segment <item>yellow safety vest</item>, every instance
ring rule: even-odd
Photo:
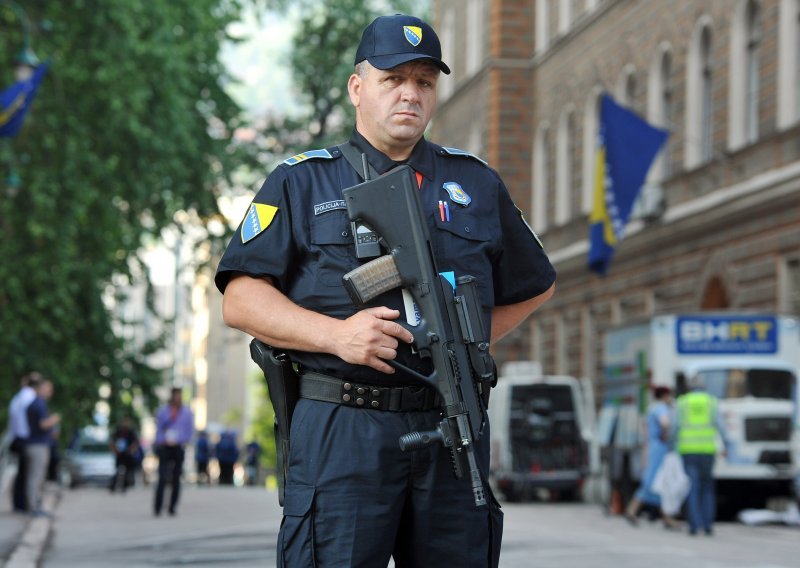
[[[716,439],[717,435],[715,421],[717,401],[714,397],[704,392],[690,392],[678,398],[679,419],[676,450],[681,454],[715,454],[717,448]]]

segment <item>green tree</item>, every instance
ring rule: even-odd
[[[138,394],[152,407],[154,386],[163,382],[163,372],[149,367],[146,356],[161,346],[158,339],[144,346],[131,345],[114,333],[115,316],[108,303],[120,293],[114,286],[131,280],[136,273],[146,273],[137,254],[145,238],[157,238],[178,210],[192,211],[207,221],[218,214],[215,198],[237,161],[230,135],[239,124],[239,109],[223,90],[228,77],[218,57],[227,24],[237,19],[242,5],[236,0],[35,0],[23,4],[31,22],[52,21],[47,34],[34,24],[34,46],[39,56],[49,60],[49,66],[20,134],[0,147],[0,256],[0,385],[16,385],[18,376],[34,368],[53,378],[57,389],[53,403],[65,416],[65,431],[89,420],[101,384],[109,385],[111,409],[123,408]],[[11,60],[22,44],[20,20],[8,4],[0,1],[0,85],[12,84]]]
[[[256,399],[257,403],[246,441],[254,439],[258,442],[262,450],[260,458],[261,466],[269,472],[274,472],[277,464],[277,456],[274,435],[274,411],[268,396],[268,392],[262,371],[257,371],[248,378],[255,387]]]
[[[282,9],[297,19],[296,31],[293,37],[290,61],[294,83],[300,107],[297,114],[289,116],[273,116],[262,131],[258,151],[263,164],[268,165],[280,158],[311,148],[322,148],[340,142],[348,137],[355,123],[355,112],[349,100],[347,81],[353,70],[355,52],[364,28],[377,16],[396,13],[406,13],[427,19],[429,1],[393,0],[335,0],[328,2],[313,0],[296,0],[291,3],[275,0],[271,5]]]

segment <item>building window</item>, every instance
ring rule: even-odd
[[[701,17],[696,24],[691,38],[687,62],[686,93],[684,165],[689,170],[710,161],[713,155],[713,82],[711,53],[712,47],[712,36],[711,19],[707,15]]]
[[[758,4],[752,0],[748,2],[746,15],[747,29],[746,58],[746,83],[745,93],[746,97],[745,108],[745,130],[746,142],[751,143],[755,142],[758,137],[759,105],[759,50],[761,41],[760,18],[760,12]]]
[[[466,37],[471,39],[467,42],[466,65],[466,70],[468,75],[473,75],[479,71],[482,57],[483,47],[483,33],[482,29],[483,19],[483,0],[468,0],[467,9],[467,32]]]
[[[759,134],[760,72],[760,50],[762,42],[761,19],[761,10],[759,2],[755,0],[739,0],[734,13],[731,30],[731,41],[728,102],[728,148],[734,150],[755,142]]]
[[[546,123],[539,127],[534,143],[533,172],[534,187],[532,189],[532,217],[534,224],[534,229],[538,232],[544,232],[547,228],[547,210],[548,202],[547,197],[549,189],[549,128]]]
[[[441,31],[442,58],[452,70],[455,66],[455,42],[456,38],[455,29],[455,11],[452,6],[447,5],[444,9],[444,13],[442,18]],[[440,99],[447,99],[453,94],[454,86],[454,79],[453,75],[440,74],[438,82],[439,93]]]
[[[778,129],[785,129],[793,126],[800,118],[800,58],[798,54],[800,50],[800,0],[780,0],[779,17],[778,24],[779,28],[778,39],[778,62],[777,125]]]
[[[563,225],[569,221],[571,213],[573,159],[572,161],[574,132],[574,112],[571,106],[562,112],[559,122],[557,138],[556,177],[556,202],[555,219],[556,225]]]
[[[794,75],[793,79],[794,99],[794,109],[793,117],[796,122],[800,117],[800,56],[797,55],[800,53],[800,0],[796,0],[793,7],[795,12],[794,17],[791,19],[794,33],[794,50],[791,55],[791,59],[794,63]]]
[[[701,163],[707,163],[713,158],[713,103],[711,53],[711,32],[709,28],[705,27],[702,34],[700,50],[701,62],[701,97],[700,101],[701,107],[700,117],[701,123],[701,140],[700,144],[701,152]]]
[[[560,0],[558,7],[558,30],[560,35],[566,35],[569,31],[573,16],[572,10],[573,8],[573,0]]]
[[[535,36],[536,46],[536,51],[540,53],[546,51],[549,43],[549,35],[548,37],[550,15],[549,10],[549,6],[550,0],[537,0],[536,5],[535,20],[536,38]]]
[[[601,87],[595,87],[585,105],[583,128],[583,147],[582,212],[587,215],[591,212],[594,190],[598,136]]]
[[[800,255],[786,259],[781,266],[779,277],[780,286],[779,291],[779,309],[781,313],[796,314],[800,314]]]
[[[626,64],[618,79],[616,90],[616,99],[618,103],[631,109],[634,109],[636,98],[637,87],[636,78],[636,72],[635,67],[631,64]]]
[[[665,130],[672,131],[673,100],[671,75],[672,69],[672,55],[670,51],[665,51],[662,55],[660,69],[660,77],[661,81],[659,94],[660,104],[660,114],[658,122]],[[668,137],[663,149],[661,159],[662,164],[661,169],[662,175],[662,179],[669,177],[672,172],[670,142]]]

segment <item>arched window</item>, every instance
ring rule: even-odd
[[[466,70],[468,75],[474,75],[480,68],[481,61],[483,54],[483,23],[484,19],[483,14],[483,0],[468,0],[467,7],[467,16],[466,37],[471,38],[467,43],[466,64]]]
[[[456,38],[455,27],[455,11],[453,7],[448,5],[444,7],[444,13],[442,17],[441,31],[442,59],[453,69],[455,62],[455,42]],[[452,74],[449,75],[441,73],[437,82],[439,93],[439,97],[443,100],[448,98],[452,95],[454,87],[454,79]]]
[[[731,31],[730,63],[728,105],[728,146],[732,151],[758,140],[759,128],[760,66],[760,49],[762,36],[761,27],[761,11],[759,2],[755,0],[739,0],[734,13]]]
[[[747,26],[746,61],[746,77],[747,83],[745,91],[746,96],[745,111],[745,135],[747,143],[754,143],[758,138],[759,106],[759,89],[760,85],[759,76],[760,64],[759,51],[761,40],[760,10],[757,2],[750,0],[747,6],[746,22]]]
[[[661,83],[658,95],[660,100],[660,115],[659,124],[668,131],[672,131],[673,102],[671,72],[672,74],[672,55],[670,51],[665,51],[662,55],[660,70]],[[672,172],[670,142],[668,137],[661,155],[663,179],[669,176]]]
[[[559,121],[557,137],[556,174],[555,217],[556,225],[563,225],[569,221],[571,214],[571,210],[573,175],[574,133],[575,128],[574,109],[570,104],[562,113]]]
[[[672,75],[672,53],[670,45],[666,42],[661,45],[658,53],[654,60],[650,70],[648,90],[648,119],[650,123],[672,132],[673,98]],[[670,146],[670,139],[668,139],[652,168],[648,177],[650,182],[657,182],[669,176],[672,172]]]
[[[637,92],[636,69],[632,64],[626,64],[619,77],[616,89],[616,99],[618,103],[629,108],[633,109],[635,105]]]
[[[532,209],[532,218],[536,232],[544,232],[547,228],[547,209],[548,203],[547,196],[550,189],[549,184],[549,148],[550,144],[549,125],[546,121],[538,129],[534,143],[533,168]]]
[[[591,212],[594,189],[599,118],[601,87],[594,87],[585,105],[584,110],[583,132],[582,203],[581,210],[585,215]]]
[[[714,276],[707,282],[701,302],[701,310],[716,310],[729,308],[730,304],[725,286],[722,280],[718,276]]]
[[[692,35],[687,63],[686,98],[685,149],[684,162],[686,169],[692,169],[711,160],[713,153],[713,110],[712,40],[711,21],[708,16],[703,16],[697,23]]]
[[[778,89],[778,107],[777,124],[779,128],[784,129],[794,125],[800,118],[800,58],[798,54],[800,50],[800,0],[781,0],[779,19]]]
[[[549,0],[536,0],[535,24],[536,34],[535,38],[536,44],[536,51],[539,53],[546,51],[549,43],[549,21],[550,17],[549,10]]]
[[[573,17],[573,0],[560,0],[558,7],[558,31],[561,36],[569,32],[570,27]]]
[[[700,114],[701,126],[701,163],[707,163],[713,158],[713,82],[711,60],[711,33],[710,28],[704,27],[701,39],[700,53],[701,57],[701,110]]]

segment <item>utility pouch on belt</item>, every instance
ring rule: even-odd
[[[274,431],[277,456],[277,471],[279,496],[279,504],[283,507],[284,493],[288,464],[291,418],[299,396],[299,388],[297,376],[287,353],[265,344],[257,339],[253,339],[250,344],[251,359],[262,369],[265,376],[275,417]]]

